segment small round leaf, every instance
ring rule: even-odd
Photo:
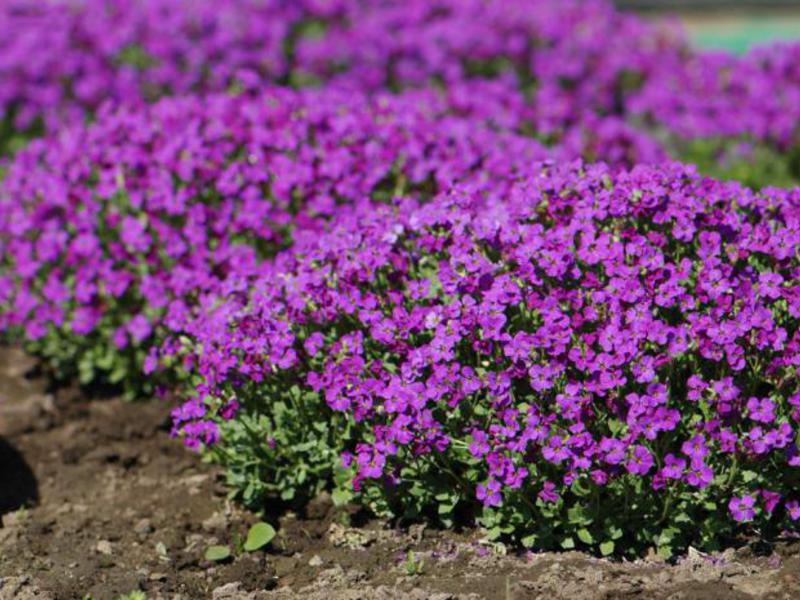
[[[231,552],[229,546],[219,545],[213,545],[208,547],[205,553],[205,559],[209,561],[219,562],[223,561],[227,559],[231,556]]]
[[[272,526],[263,522],[259,522],[252,526],[248,532],[244,546],[244,550],[250,552],[258,550],[268,544],[275,537],[276,533]]]

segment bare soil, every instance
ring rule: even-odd
[[[746,548],[711,556],[694,552],[674,565],[652,558],[634,562],[617,562],[574,553],[550,554],[511,554],[482,540],[480,531],[444,532],[423,528],[395,529],[347,509],[335,509],[325,496],[310,504],[303,515],[283,514],[275,520],[279,534],[266,552],[242,554],[221,565],[203,560],[208,545],[233,543],[257,518],[230,502],[218,470],[204,463],[168,436],[168,403],[128,404],[118,399],[88,399],[72,390],[49,391],[42,379],[30,375],[34,363],[16,348],[0,349],[0,600],[111,600],[138,589],[149,599],[278,600],[491,600],[534,599],[609,600],[614,599],[701,600],[800,599],[800,545],[779,546],[763,557]],[[417,568],[408,569],[409,555]]]

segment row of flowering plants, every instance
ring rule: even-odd
[[[447,88],[477,84],[468,93],[475,97],[488,93],[482,85],[491,82],[503,96],[521,107],[503,126],[561,146],[573,156],[629,166],[662,161],[665,152],[699,162],[711,172],[732,175],[753,184],[796,181],[800,84],[797,58],[800,44],[757,50],[742,58],[692,51],[677,28],[654,25],[618,11],[607,0],[512,0],[503,2],[478,0],[427,0],[367,2],[363,0],[222,0],[47,0],[0,2],[0,28],[9,33],[0,40],[0,142],[8,152],[29,134],[92,117],[103,104],[137,104],[167,95],[257,88],[265,82],[302,86],[323,84],[361,92],[441,86]],[[760,169],[747,168],[756,159]]]
[[[717,183],[679,165],[615,174],[604,167],[544,165],[487,210],[480,190],[458,186],[423,205],[403,203],[362,214],[287,257],[280,271],[253,283],[247,293],[222,302],[191,326],[199,380],[196,397],[174,412],[176,427],[190,445],[206,446],[231,469],[231,478],[254,504],[270,493],[292,498],[334,483],[342,500],[354,496],[380,514],[406,518],[428,516],[450,525],[456,517],[474,519],[492,532],[538,548],[590,548],[602,553],[635,552],[654,546],[667,555],[690,545],[714,549],[749,525],[769,536],[791,527],[800,516],[798,429],[800,398],[795,369],[800,362],[800,288],[797,284],[800,190],[753,192],[736,184]]]
[[[152,373],[160,355],[173,355],[184,324],[217,293],[230,293],[246,285],[249,277],[273,269],[267,260],[283,248],[319,230],[337,213],[363,210],[401,194],[424,199],[458,181],[469,182],[493,198],[505,192],[494,180],[510,181],[515,171],[546,154],[537,141],[494,130],[467,109],[456,112],[441,93],[424,91],[369,97],[326,90],[298,92],[277,88],[253,97],[246,95],[164,99],[151,107],[122,109],[103,114],[88,128],[69,128],[55,137],[31,143],[9,167],[0,192],[0,328],[25,341],[30,351],[46,359],[60,378],[78,377],[82,383],[125,384],[132,395],[143,392],[141,370]]]
[[[173,414],[175,435],[223,463],[244,500],[257,507],[273,496],[300,503],[324,489],[387,516],[478,523],[495,535],[535,548],[589,548],[597,552],[635,554],[653,545],[667,555],[693,544],[712,549],[747,530],[775,536],[799,519],[797,423],[798,417],[800,191],[718,182],[666,160],[669,152],[691,157],[706,170],[734,175],[752,185],[795,178],[800,80],[796,46],[779,46],[737,58],[694,52],[677,33],[617,12],[603,0],[254,1],[0,0],[0,102],[4,159],[0,185],[0,335],[23,343],[63,378],[122,387],[133,398],[158,386],[189,397]]]

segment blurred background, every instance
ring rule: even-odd
[[[617,6],[657,17],[667,14],[676,15],[684,25],[695,43],[700,47],[722,49],[741,54],[754,45],[780,39],[800,39],[800,0],[617,0]]]

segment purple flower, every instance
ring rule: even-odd
[[[501,485],[498,481],[491,479],[484,485],[478,484],[476,492],[476,497],[487,507],[494,507],[502,505]]]
[[[763,489],[758,492],[761,497],[764,504],[764,508],[767,514],[772,514],[772,513],[778,505],[781,499],[781,494],[773,491]]]
[[[644,446],[637,445],[633,447],[632,455],[625,464],[626,469],[630,474],[637,475],[645,475],[652,469],[654,462],[652,455]]]
[[[755,505],[755,498],[749,495],[745,495],[741,497],[732,497],[727,505],[734,520],[741,523],[745,522],[749,522],[753,520],[755,515],[754,507]]]
[[[774,410],[775,406],[773,401],[767,398],[760,399],[752,397],[747,400],[747,409],[749,414],[749,418],[755,421],[765,423],[772,423],[775,419],[775,415]]]
[[[542,501],[548,503],[556,503],[560,497],[556,491],[556,487],[554,483],[550,481],[545,481],[542,485],[542,489],[538,492],[537,497]]]
[[[324,339],[321,333],[317,332],[313,332],[305,341],[304,344],[304,348],[310,356],[314,357],[322,347],[324,343]]]
[[[686,481],[691,485],[700,489],[704,489],[710,485],[713,480],[714,474],[713,470],[700,458],[695,457],[691,459],[688,471],[686,475]]]
[[[136,315],[127,323],[126,328],[132,338],[137,344],[142,342],[150,335],[152,328],[148,320],[142,315]]]
[[[706,444],[706,438],[699,434],[692,437],[691,439],[684,442],[681,447],[681,451],[688,457],[693,460],[697,459],[702,461],[707,456],[709,452],[708,448]]]
[[[677,457],[672,454],[667,454],[664,459],[664,466],[661,471],[662,476],[668,479],[679,479],[681,478],[686,467],[686,460]]]

